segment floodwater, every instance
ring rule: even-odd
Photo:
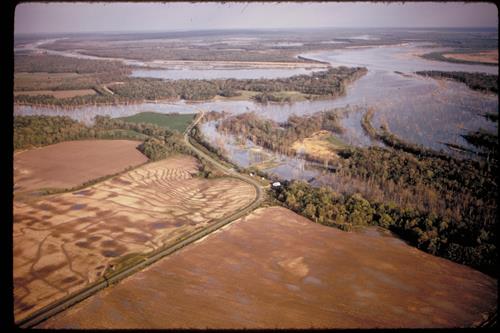
[[[304,74],[311,74],[314,72],[325,70],[325,68],[309,68],[305,63],[305,67],[293,68],[261,68],[243,69],[235,67],[233,68],[218,68],[212,65],[200,66],[194,66],[186,64],[165,64],[160,61],[142,61],[122,58],[102,57],[88,55],[75,51],[71,52],[67,51],[52,50],[43,48],[43,45],[52,43],[60,39],[52,39],[38,41],[15,49],[15,51],[41,51],[51,55],[56,55],[74,58],[92,60],[109,60],[120,61],[127,65],[146,68],[133,70],[131,77],[156,78],[173,80],[182,79],[202,79],[206,80],[217,79],[227,79],[231,78],[240,79],[265,79],[284,78]],[[157,67],[168,67],[159,69]]]
[[[14,105],[14,115],[36,115],[59,116],[67,116],[75,120],[80,121],[86,124],[92,124],[96,116],[107,116],[114,118],[130,116],[138,113],[145,112],[172,113],[188,114],[189,113],[196,113],[198,110],[195,104],[186,103],[182,102],[169,103],[165,102],[159,103],[150,102],[144,103],[116,105],[86,106],[66,108],[60,107],[37,106],[19,105]]]
[[[265,79],[284,78],[303,74],[310,75],[314,72],[325,69],[308,69],[304,68],[284,69],[271,68],[267,69],[258,68],[256,69],[197,69],[185,68],[183,69],[147,69],[133,70],[131,76],[134,77],[155,78],[175,80],[180,79],[203,79],[203,80],[236,78],[237,79]]]
[[[461,135],[480,128],[493,132],[497,131],[497,125],[484,117],[484,113],[498,113],[498,95],[480,93],[470,89],[461,83],[424,78],[413,73],[419,70],[432,70],[498,73],[498,66],[469,65],[425,60],[417,55],[445,49],[439,48],[430,48],[424,43],[407,43],[400,45],[343,49],[302,55],[308,58],[329,62],[334,66],[365,66],[369,70],[367,74],[350,85],[345,96],[334,99],[281,103],[262,104],[251,101],[212,101],[195,103],[183,101],[121,105],[77,107],[69,109],[45,107],[21,106],[15,105],[14,115],[65,115],[90,124],[96,115],[107,115],[113,117],[127,116],[146,111],[165,113],[194,113],[202,109],[208,111],[224,111],[232,115],[253,111],[263,117],[280,122],[285,121],[291,115],[307,115],[336,108],[352,109],[342,121],[346,132],[339,137],[346,143],[358,146],[374,145],[359,125],[364,112],[369,106],[375,109],[373,124],[376,128],[385,123],[393,133],[407,141],[453,154],[460,154],[447,148],[446,143],[458,144],[472,150],[476,149],[464,140]],[[244,167],[251,165],[249,161],[255,158],[255,146],[247,141],[245,146],[237,145],[227,137],[223,138],[215,130],[215,124],[208,124],[201,128],[210,143],[225,141],[223,145],[229,159]],[[267,170],[285,179],[293,178],[308,179],[317,176],[318,170],[308,170],[307,164],[299,158],[295,159],[261,149],[279,164]],[[176,70],[192,77],[202,78],[210,71],[197,69]],[[216,69],[210,75],[218,73],[242,73],[247,70],[230,70]],[[260,75],[265,72],[254,72]]]
[[[295,179],[310,181],[327,171],[302,158],[298,157],[293,157],[277,153],[256,145],[249,140],[239,140],[233,135],[218,132],[216,128],[217,121],[211,121],[202,124],[201,128],[205,138],[211,145],[222,150],[227,157],[234,163],[242,167],[246,168],[259,165],[265,165],[261,169],[270,174],[274,174],[278,176],[282,179],[290,180]]]
[[[348,48],[325,52],[316,52],[303,55],[305,57],[311,59],[330,62],[333,66],[343,66],[354,67],[359,66],[366,67],[371,70],[410,72],[426,70],[457,71],[472,72],[482,72],[492,74],[498,74],[498,66],[478,65],[474,65],[437,61],[427,60],[417,55],[426,54],[424,53],[446,51],[450,49],[446,48],[434,47],[430,48],[433,44],[412,42],[413,43],[404,43],[399,45],[368,47]]]
[[[483,93],[471,90],[463,84],[449,81],[439,81],[415,75],[415,71],[429,70],[479,72],[498,75],[498,66],[470,65],[426,60],[417,55],[433,51],[444,51],[444,48],[427,49],[423,43],[408,43],[403,45],[348,49],[304,55],[305,57],[317,60],[330,62],[334,66],[365,66],[370,72],[352,85],[344,99],[344,103],[368,105],[375,108],[374,127],[386,123],[392,132],[406,140],[438,150],[449,151],[444,143],[455,143],[474,150],[460,135],[481,128],[491,131],[496,131],[496,125],[481,116],[487,112],[498,113],[498,99],[497,95]]]

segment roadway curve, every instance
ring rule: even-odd
[[[93,283],[78,291],[42,308],[16,323],[21,328],[30,328],[85,299],[89,297],[112,284],[117,282],[131,275],[152,264],[162,258],[204,237],[226,225],[246,215],[258,207],[262,201],[263,195],[262,187],[260,183],[254,179],[248,176],[240,174],[233,170],[228,168],[196,147],[192,145],[189,139],[189,133],[194,126],[200,121],[204,114],[202,109],[194,122],[188,127],[184,133],[184,138],[186,145],[195,151],[198,155],[211,163],[226,175],[239,179],[254,186],[256,192],[256,196],[253,202],[235,212],[229,216],[219,219],[206,228],[201,230],[174,244],[156,251],[150,254],[142,260],[122,269],[121,271],[115,272],[109,277]]]
[[[262,199],[262,185],[254,178],[239,173],[233,169],[229,169],[213,158],[207,154],[200,150],[195,146],[191,144],[189,134],[193,127],[201,120],[204,115],[204,111],[200,109],[200,112],[196,119],[188,127],[184,133],[184,138],[186,145],[198,154],[204,159],[210,162],[221,171],[225,174],[239,179],[252,185],[256,190],[257,198],[253,201],[258,205]]]

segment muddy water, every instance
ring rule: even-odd
[[[498,96],[472,91],[463,84],[449,81],[438,81],[414,75],[414,71],[429,70],[479,72],[498,75],[498,66],[468,65],[426,60],[417,55],[446,49],[442,48],[427,49],[422,43],[409,43],[405,45],[350,49],[304,55],[309,58],[329,62],[334,66],[366,66],[370,72],[351,86],[345,98],[335,102],[369,105],[377,110],[374,120],[374,125],[379,126],[383,123],[387,124],[391,131],[408,141],[420,144],[437,150],[441,149],[450,152],[444,142],[459,144],[474,150],[460,135],[472,130],[482,128],[496,132],[496,126],[481,115],[488,112],[498,113]]]
[[[234,163],[238,165],[246,168],[260,165],[262,170],[268,173],[277,175],[282,179],[290,180],[295,179],[310,181],[326,172],[326,171],[300,157],[292,157],[274,152],[256,145],[249,140],[237,139],[235,136],[218,132],[216,128],[217,121],[211,121],[202,124],[201,128],[205,138],[211,145],[222,150],[227,157]]]
[[[92,124],[96,116],[108,116],[113,118],[129,116],[146,111],[162,113],[179,113],[184,114],[197,112],[197,106],[183,102],[173,103],[156,103],[143,103],[123,105],[88,106],[70,108],[52,107],[46,107],[22,105],[14,105],[14,115],[36,115],[59,116],[67,116],[75,120],[83,122],[87,124]]]
[[[474,150],[460,135],[481,128],[491,131],[497,131],[497,125],[481,116],[486,112],[498,113],[498,99],[496,95],[488,95],[470,90],[464,84],[448,81],[439,81],[418,76],[412,72],[419,70],[435,70],[498,73],[498,66],[467,65],[425,60],[416,55],[441,49],[428,49],[424,44],[409,43],[402,45],[338,50],[304,55],[306,57],[329,62],[335,66],[366,66],[370,72],[350,85],[345,96],[332,100],[305,101],[292,103],[275,103],[261,104],[250,101],[213,101],[197,103],[189,103],[182,101],[167,103],[143,103],[130,105],[108,106],[91,106],[65,109],[25,106],[14,106],[15,115],[65,115],[90,124],[96,115],[107,115],[113,117],[127,116],[146,111],[165,113],[193,113],[201,109],[209,111],[225,111],[231,114],[236,114],[253,111],[264,117],[277,121],[285,121],[291,114],[306,115],[339,107],[355,106],[362,109],[373,107],[377,110],[373,121],[375,128],[385,123],[392,132],[405,140],[438,150],[443,150],[451,154],[458,154],[449,149],[444,143],[459,144],[469,149]],[[286,157],[267,151],[277,161],[281,161],[280,165],[268,170],[284,178],[310,179],[317,171],[306,172],[303,160]],[[363,112],[351,112],[342,120],[346,131],[341,137],[346,143],[359,146],[374,145],[359,125]],[[226,138],[225,148],[230,159],[245,167],[251,164],[248,160],[255,154],[251,150],[254,146],[247,142],[245,150],[240,146],[235,146],[232,141]],[[220,136],[213,129],[213,124],[202,127],[210,142],[222,141]],[[199,77],[203,76],[204,71],[188,69],[189,73]],[[394,73],[398,70],[404,74]]]
[[[450,49],[445,48],[435,47],[429,43],[405,43],[400,45],[390,46],[347,48],[334,51],[322,52],[317,52],[303,55],[304,57],[317,60],[330,62],[334,66],[347,66],[349,67],[362,66],[372,70],[410,72],[426,70],[456,71],[473,72],[480,72],[492,74],[498,74],[498,66],[477,65],[463,64],[428,60],[418,56],[426,53],[433,52],[446,51]]]
[[[119,61],[130,66],[143,67],[146,69],[137,69],[132,71],[131,77],[141,77],[167,79],[175,80],[180,79],[206,79],[204,80],[232,78],[241,79],[257,79],[261,78],[265,79],[282,78],[304,74],[311,74],[314,72],[324,70],[320,68],[291,68],[287,69],[279,68],[256,68],[252,69],[230,68],[216,68],[213,66],[206,66],[206,68],[193,68],[188,65],[182,68],[180,65],[165,65],[169,68],[161,69],[156,68],[166,66],[158,61],[142,61],[122,58],[102,57],[88,55],[77,52],[61,51],[43,48],[44,45],[52,43],[60,39],[51,39],[38,41],[15,49],[15,51],[40,51],[52,55],[56,55],[74,58],[92,60],[110,60]]]
[[[167,79],[173,80],[182,79],[201,79],[205,80],[234,78],[239,79],[265,79],[284,78],[296,75],[300,75],[304,74],[309,75],[320,69],[307,69],[303,68],[289,69],[275,69],[277,68],[263,69],[259,68],[255,69],[194,69],[186,68],[184,69],[147,69],[133,70],[131,76],[134,77],[141,77]]]

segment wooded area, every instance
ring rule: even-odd
[[[469,88],[474,90],[486,92],[490,92],[498,94],[498,75],[489,74],[481,73],[455,72],[433,71],[418,71],[415,73],[422,76],[426,76],[438,79],[450,79],[459,82],[465,83]]]
[[[498,276],[497,264],[495,219],[484,220],[472,216],[479,212],[475,209],[471,209],[463,220],[452,219],[432,213],[401,207],[391,202],[369,201],[358,193],[352,194],[340,194],[327,187],[318,188],[301,181],[285,182],[283,186],[273,190],[275,197],[285,206],[318,223],[339,228],[348,231],[356,226],[377,225],[389,229],[414,246],[422,250],[480,270],[493,276]]]
[[[14,149],[25,149],[53,144],[64,141],[90,139],[125,139],[146,140],[139,148],[148,158],[155,160],[162,159],[175,152],[190,154],[192,152],[183,143],[182,136],[179,132],[160,127],[155,125],[143,123],[136,123],[113,119],[103,116],[96,116],[94,125],[89,127],[68,117],[57,116],[53,117],[49,116],[14,116]]]
[[[271,120],[261,118],[255,112],[246,113],[223,119],[217,126],[218,130],[224,132],[242,136],[261,146],[280,153],[290,155],[294,154],[292,146],[295,141],[309,137],[316,132],[322,130],[326,130],[336,134],[344,132],[339,122],[346,109],[336,109],[327,111],[315,113],[314,115],[301,117],[292,114],[285,123],[277,123]]]
[[[27,72],[63,73],[76,73],[80,74],[99,73],[113,73],[116,75],[129,75],[131,72],[131,68],[119,61],[107,60],[94,60],[68,57],[64,56],[43,54],[33,55],[21,55],[17,54],[14,58],[14,73]]]
[[[196,100],[207,100],[219,95],[226,97],[238,96],[240,91],[250,91],[263,93],[256,100],[274,100],[270,92],[294,91],[313,96],[325,96],[336,97],[345,94],[347,84],[355,80],[366,73],[366,68],[350,68],[344,67],[332,68],[322,72],[315,72],[311,75],[298,75],[287,78],[271,79],[252,79],[242,80],[230,79],[208,80],[167,80],[147,78],[132,78],[127,76],[131,68],[114,61],[86,60],[55,56],[40,56],[40,64],[35,61],[37,56],[16,56],[16,69],[15,90],[23,91],[80,89],[91,88],[99,94],[66,98],[56,98],[50,95],[39,95],[35,96],[21,95],[15,95],[15,102],[20,104],[41,105],[70,106],[100,104],[114,104],[146,101],[147,100],[171,100],[175,99]],[[60,78],[53,73],[73,73],[70,81],[66,76]],[[52,73],[44,76],[31,74],[42,71]]]

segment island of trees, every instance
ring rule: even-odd
[[[141,102],[151,100],[170,100],[174,99],[197,100],[204,100],[211,99],[217,96],[230,97],[239,96],[243,90],[258,93],[255,99],[262,102],[273,101],[282,101],[287,99],[279,99],[275,93],[286,91],[296,92],[302,94],[307,98],[328,97],[336,97],[345,94],[347,85],[366,73],[366,68],[351,68],[345,67],[331,68],[322,72],[316,72],[311,75],[298,75],[287,78],[269,79],[252,79],[242,80],[230,79],[208,80],[166,80],[147,78],[138,78],[128,77],[131,67],[112,61],[74,59],[66,57],[45,55],[39,56],[17,55],[15,63],[15,91],[65,90],[74,89],[93,89],[97,93],[87,95],[64,98],[57,98],[51,95],[25,94],[15,95],[15,102],[19,104],[42,105],[69,106],[100,104],[113,104]]]
[[[493,93],[498,94],[498,75],[489,74],[481,73],[456,72],[434,71],[417,71],[416,74],[420,75],[434,78],[439,79],[450,79],[459,82],[465,83],[469,88],[474,90]]]

